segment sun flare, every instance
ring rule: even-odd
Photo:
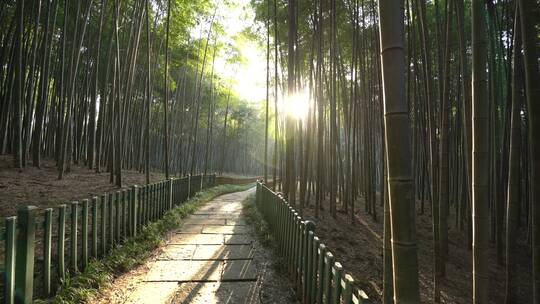
[[[303,90],[288,96],[285,101],[284,108],[286,115],[299,120],[304,120],[307,116],[309,112],[310,105],[309,98],[309,94],[307,91]]]

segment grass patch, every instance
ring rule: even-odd
[[[198,193],[189,200],[167,212],[162,219],[148,225],[135,237],[128,240],[114,249],[104,258],[100,260],[92,260],[84,271],[76,276],[68,279],[61,285],[56,295],[51,299],[36,301],[36,303],[81,303],[98,294],[99,289],[110,285],[114,278],[146,262],[156,248],[163,244],[166,233],[179,227],[185,217],[194,212],[200,207],[217,196],[224,194],[246,190],[254,186],[253,184],[245,185],[222,185],[207,189]]]
[[[273,254],[275,259],[272,264],[277,273],[284,276],[288,276],[287,275],[286,263],[283,257],[279,254],[277,244],[277,240],[274,238],[266,221],[258,210],[255,204],[255,194],[250,194],[243,202],[243,210],[246,217],[246,222],[251,225],[254,229],[258,239],[262,246],[273,250]]]

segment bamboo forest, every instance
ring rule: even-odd
[[[0,0],[0,303],[316,303],[321,304],[408,303],[540,304],[540,171],[540,0]]]

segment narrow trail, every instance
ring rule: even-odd
[[[215,198],[186,219],[182,227],[169,235],[167,243],[155,252],[154,257],[142,266],[118,278],[109,290],[103,291],[101,299],[97,299],[92,303],[247,303],[288,303],[291,291],[287,288],[286,279],[280,278],[267,263],[274,258],[269,255],[268,250],[261,248],[252,232],[252,227],[246,224],[242,203],[255,189],[229,194]]]

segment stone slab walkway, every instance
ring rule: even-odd
[[[242,201],[249,195],[255,192],[253,188],[247,191],[223,195],[211,201],[187,218],[183,226],[169,237],[167,244],[159,250],[151,261],[131,274],[120,278],[114,283],[120,285],[96,303],[135,303],[140,304],[151,303],[294,303],[291,290],[287,287],[287,283],[271,270],[268,259],[273,259],[260,247],[247,223],[242,211]]]

